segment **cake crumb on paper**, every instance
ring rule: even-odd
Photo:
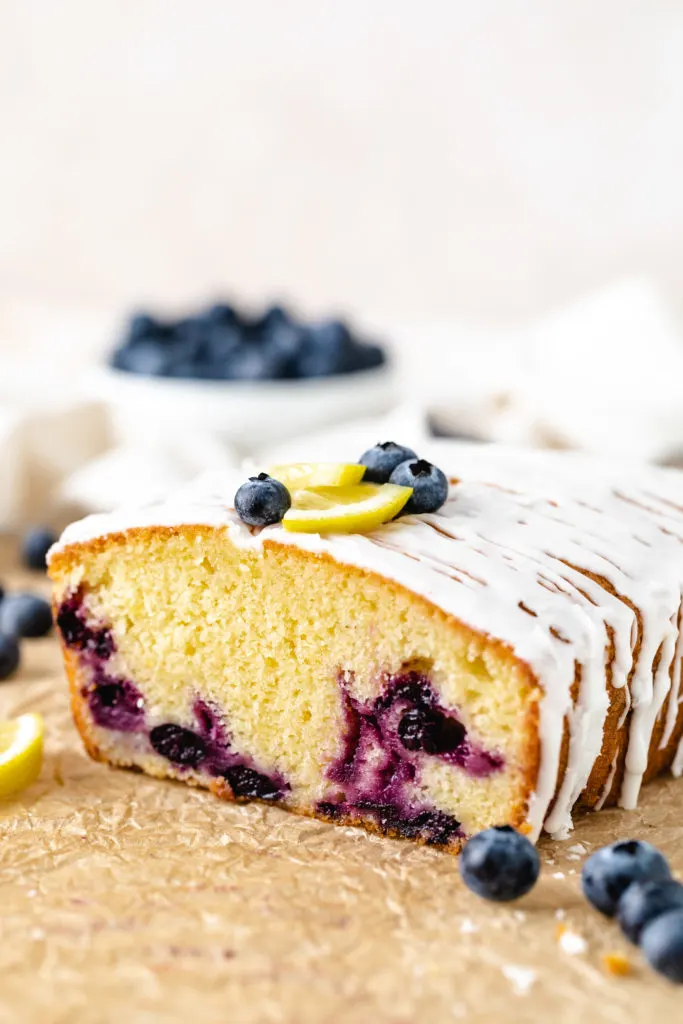
[[[568,854],[580,856],[584,856],[588,851],[585,845],[581,843],[577,843],[568,848]]]
[[[566,925],[561,923],[557,929],[557,942],[563,952],[569,955],[579,955],[585,953],[588,947],[586,940],[579,934]]]
[[[567,850],[567,859],[571,861],[580,861],[588,852],[587,848],[581,843],[576,843]]]
[[[607,973],[617,976],[627,976],[633,973],[633,965],[626,954],[616,951],[612,951],[603,954],[601,958],[603,967]]]
[[[551,877],[554,879],[559,880],[564,880],[565,876],[564,872],[560,871],[553,873]]]
[[[511,964],[502,966],[502,973],[511,984],[515,994],[521,996],[528,994],[536,980],[537,973],[534,969],[524,966]]]
[[[467,918],[462,921],[459,929],[461,934],[472,934],[476,933],[479,929],[478,927],[471,919]]]

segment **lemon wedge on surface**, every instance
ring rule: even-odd
[[[41,771],[43,756],[43,737],[44,729],[42,715],[29,713],[12,720],[0,721],[0,798],[10,796],[21,791],[37,779]]]
[[[271,467],[268,471],[269,475],[286,486],[290,491],[305,488],[319,486],[343,486],[357,484],[362,480],[366,467],[359,464],[329,463],[296,463],[276,465]]]
[[[345,486],[318,486],[296,491],[292,494],[293,504],[282,520],[283,528],[292,532],[318,533],[329,532],[360,533],[369,531],[393,519],[402,509],[412,494],[412,488],[388,484],[359,483]]]

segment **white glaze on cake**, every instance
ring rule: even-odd
[[[553,834],[567,834],[573,806],[585,787],[601,748],[609,700],[607,689],[608,652],[612,638],[611,685],[630,691],[632,708],[625,773],[620,798],[621,805],[632,809],[637,801],[655,723],[671,690],[661,746],[670,740],[680,702],[683,641],[679,627],[683,585],[683,474],[641,466],[609,465],[580,456],[522,452],[493,446],[441,443],[425,453],[456,479],[445,506],[436,514],[404,518],[367,535],[290,534],[278,526],[252,532],[238,518],[232,506],[235,489],[244,477],[223,474],[206,476],[176,500],[160,506],[90,517],[68,528],[54,550],[136,527],[200,524],[226,528],[235,545],[259,548],[265,540],[300,547],[375,572],[408,588],[475,629],[505,642],[532,668],[544,691],[540,720],[541,766],[527,817],[535,837],[544,825]],[[571,729],[568,762],[558,797],[547,814],[555,790],[565,717]],[[580,667],[580,689],[575,705],[570,692]],[[672,768],[683,773],[683,743]],[[616,766],[616,760],[602,798],[606,797]],[[642,624],[639,645],[636,608]]]

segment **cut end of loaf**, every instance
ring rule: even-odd
[[[474,632],[415,594],[375,574],[272,541],[257,550],[235,547],[225,529],[188,526],[141,528],[65,548],[53,557],[50,569],[55,585],[55,611],[70,682],[75,720],[90,754],[103,761],[207,787],[225,799],[261,799],[289,810],[457,851],[468,834],[505,822],[523,828],[538,769],[538,688],[532,673],[505,646]]]

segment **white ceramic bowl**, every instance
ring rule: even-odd
[[[90,388],[108,407],[116,442],[123,444],[148,444],[183,433],[209,434],[227,443],[244,455],[258,448],[357,417],[384,413],[394,405],[397,395],[396,374],[389,362],[380,368],[325,378],[254,382],[209,381],[140,376],[109,368],[97,370]]]

